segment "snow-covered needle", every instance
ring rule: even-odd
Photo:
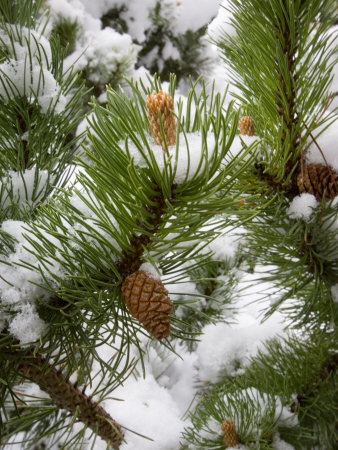
[[[162,137],[159,116],[159,112],[161,113],[161,117],[167,144],[168,146],[176,144],[176,119],[173,113],[174,109],[174,102],[172,96],[168,93],[158,90],[160,91],[151,93],[146,99],[146,107],[147,107],[150,131],[157,145],[161,145],[165,152],[165,145]]]

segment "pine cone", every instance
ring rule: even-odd
[[[239,123],[240,133],[243,135],[253,136],[255,131],[253,118],[250,116],[245,116],[241,118],[240,117]]]
[[[174,103],[171,95],[160,90],[159,92],[154,92],[146,97],[146,107],[147,107],[150,131],[157,145],[161,145],[164,151],[165,147],[161,133],[159,117],[158,116],[160,110],[164,130],[166,138],[166,142],[168,146],[176,144],[176,120],[173,113],[174,109]]]
[[[314,195],[320,202],[325,194],[325,199],[332,199],[338,195],[338,175],[333,168],[323,164],[310,164],[303,167],[303,171],[298,174],[297,181],[298,188],[301,193],[306,192]]]
[[[229,419],[225,419],[222,423],[221,427],[224,434],[224,438],[226,447],[233,447],[239,444],[239,442],[234,423]]]
[[[173,312],[173,305],[161,280],[153,278],[150,274],[142,270],[139,270],[126,277],[122,285],[122,297],[131,314],[136,318],[144,325],[145,329],[158,339],[166,338],[170,333],[170,316]]]

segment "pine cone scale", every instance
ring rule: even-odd
[[[303,167],[303,168],[298,175],[297,180],[298,189],[302,193],[309,193],[316,196],[317,200],[321,201],[324,195],[326,199],[332,199],[338,195],[338,174],[334,170],[334,169],[326,165],[320,164],[310,164]]]
[[[250,116],[243,116],[245,117],[241,117],[238,123],[240,131],[240,134],[243,135],[253,136],[255,132],[254,122],[252,117]]]
[[[174,109],[174,102],[171,95],[160,90],[149,95],[146,99],[146,105],[148,113],[149,127],[151,133],[157,145],[161,145],[164,151],[165,149],[165,144],[162,137],[159,115],[160,113],[163,126],[166,142],[168,146],[175,145],[176,141],[176,119],[173,113]]]
[[[168,292],[165,288],[161,280],[154,278],[145,271],[140,270],[128,276],[123,282],[121,290],[122,297],[131,314],[154,336],[159,340],[170,335],[170,318],[169,314],[173,314],[173,306],[171,301],[168,296]]]
[[[224,439],[226,447],[233,447],[239,444],[239,441],[234,422],[233,422],[229,419],[225,419],[222,423],[221,427],[224,434]]]

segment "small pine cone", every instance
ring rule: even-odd
[[[222,423],[221,427],[224,434],[224,438],[226,447],[233,447],[239,444],[239,442],[234,423],[229,419],[225,419]]]
[[[332,199],[338,195],[338,174],[332,168],[322,164],[310,164],[303,167],[303,171],[298,174],[297,181],[298,188],[301,193],[306,192],[315,195],[318,201],[322,200],[323,196],[327,199]]]
[[[126,277],[122,285],[122,297],[131,314],[136,318],[144,325],[145,329],[158,339],[168,337],[170,333],[170,316],[173,312],[173,305],[161,280],[153,278],[150,274],[142,270],[139,270]]]
[[[250,116],[245,116],[240,118],[239,123],[240,133],[243,135],[253,136],[255,131],[253,118]]]
[[[147,107],[150,131],[157,145],[161,145],[164,151],[165,150],[165,146],[162,138],[159,117],[158,116],[160,110],[164,130],[166,138],[166,142],[168,146],[176,144],[176,120],[173,113],[174,107],[174,102],[171,95],[160,90],[149,95],[146,99],[146,107]]]

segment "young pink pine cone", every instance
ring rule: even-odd
[[[244,116],[240,118],[239,123],[239,127],[241,135],[244,135],[253,136],[255,131],[253,118],[250,116]]]
[[[168,146],[175,145],[176,141],[176,119],[173,113],[174,109],[174,102],[171,95],[160,90],[160,91],[151,93],[146,99],[146,107],[147,107],[150,131],[157,145],[161,145],[165,152],[165,145],[162,137],[159,118],[159,112],[160,112],[167,144]]]
[[[235,424],[229,419],[225,419],[222,423],[221,427],[224,434],[224,438],[225,444],[227,448],[236,446],[239,442],[237,434],[235,427]]]

